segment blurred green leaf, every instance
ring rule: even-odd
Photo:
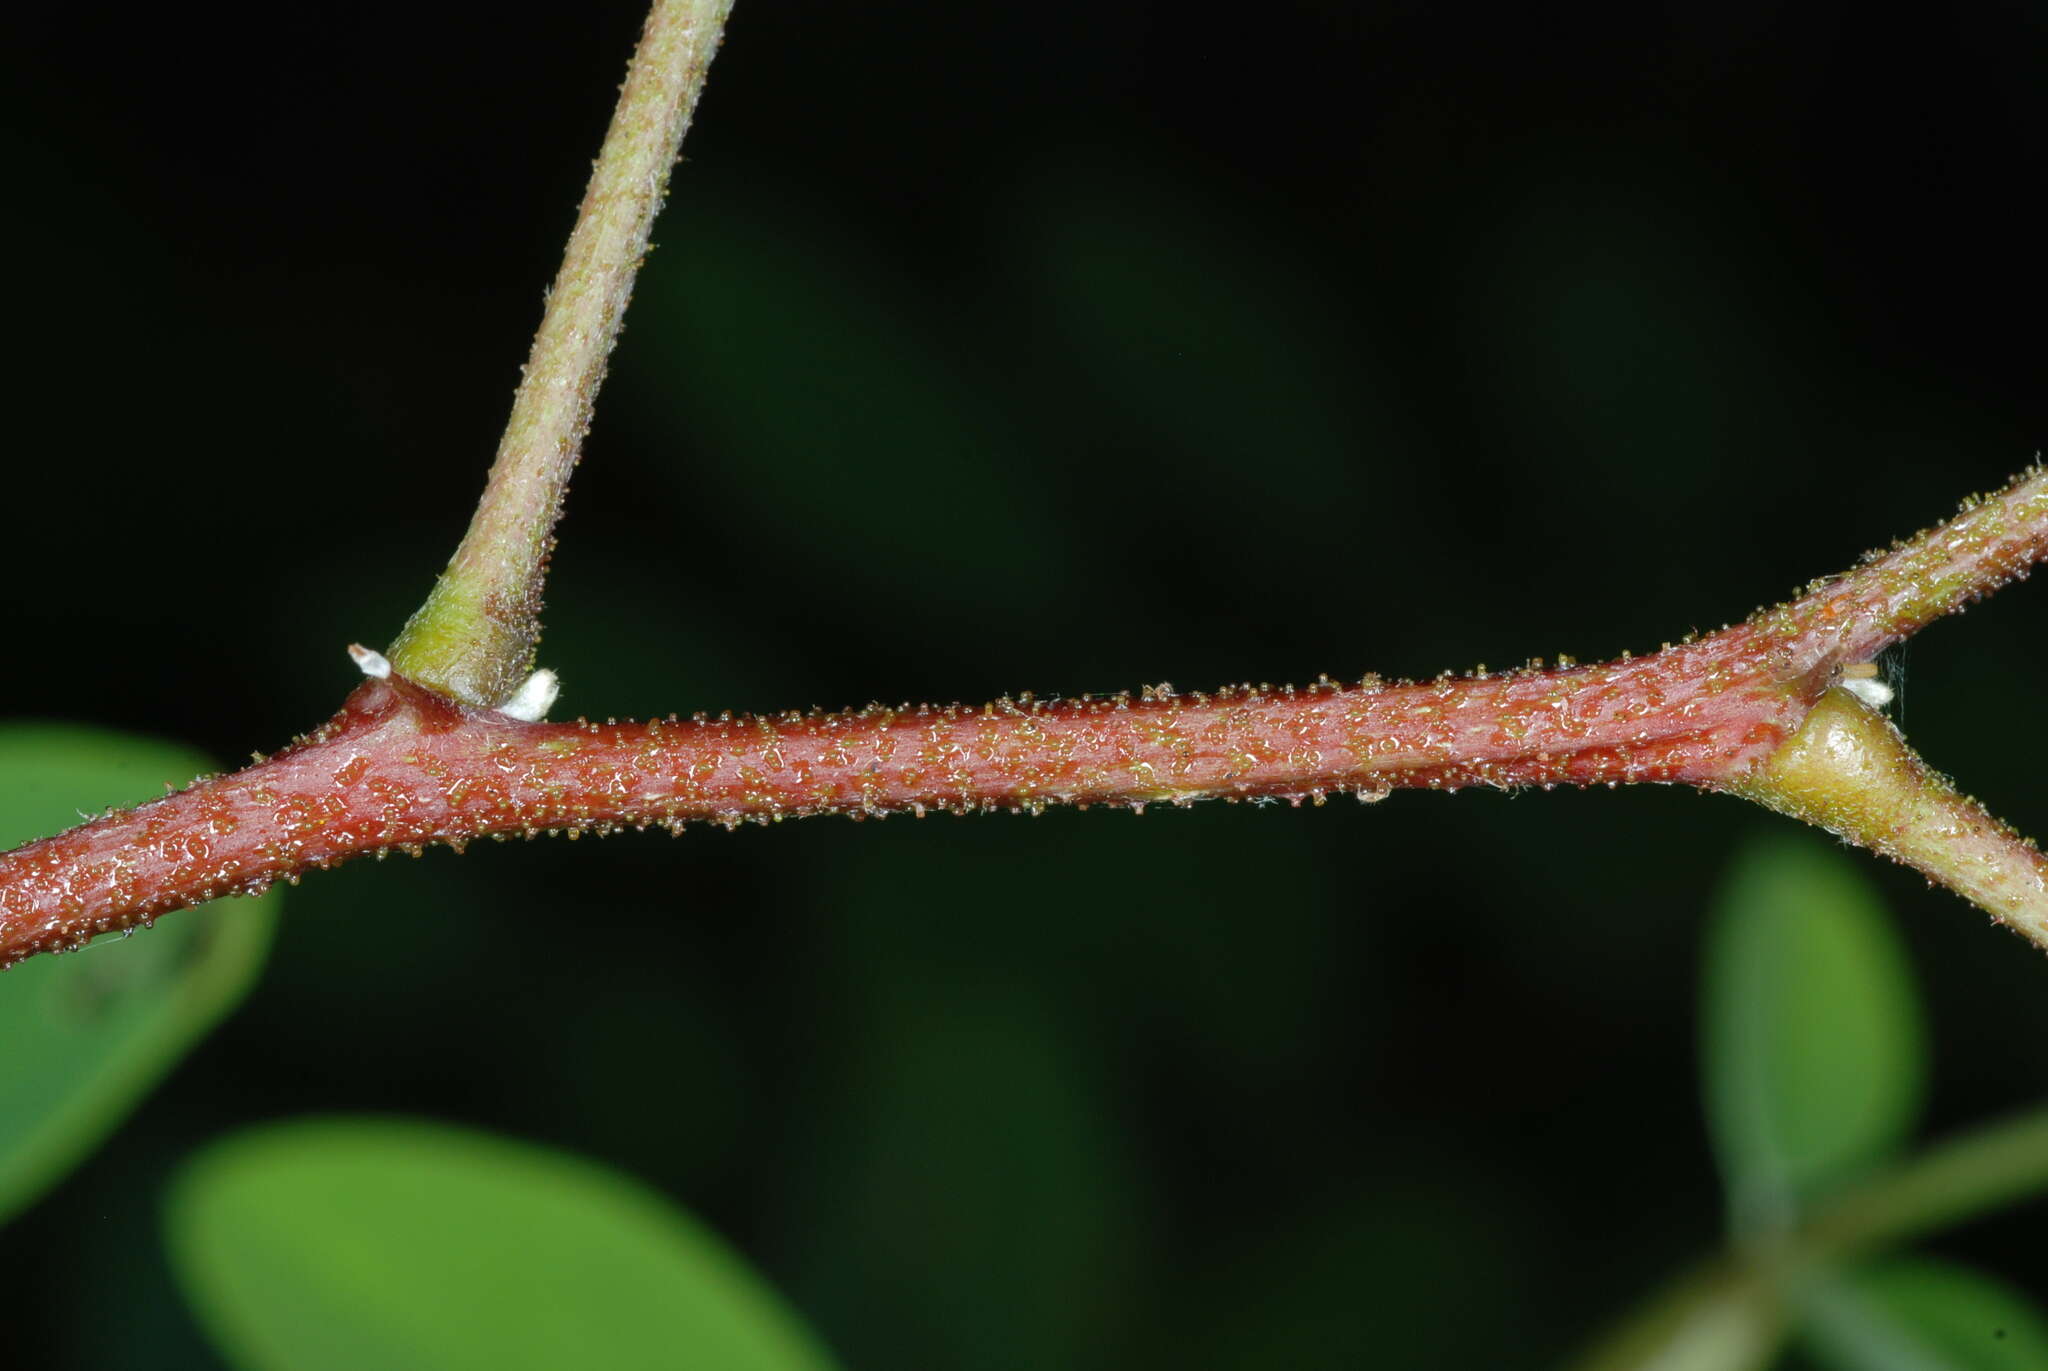
[[[269,942],[280,892],[257,899],[227,901],[168,917],[161,926],[128,940],[111,934],[78,953],[33,958],[0,977],[0,1043],[5,1045],[7,1069],[0,1073],[0,1219],[18,1211],[89,1154],[193,1044],[243,996],[255,977]],[[170,743],[54,723],[0,725],[0,850],[63,830],[91,811],[159,796],[166,781],[182,784],[209,767],[205,757]]]
[[[1704,971],[1703,1062],[1708,1122],[1738,1231],[1786,1227],[1803,1204],[1894,1150],[1907,1134],[1920,1104],[1925,1069],[1921,1013],[1903,952],[1870,885],[1848,858],[1817,840],[1776,835],[1739,852],[1714,904]]]
[[[208,1330],[237,1365],[269,1371],[339,1371],[474,1368],[496,1371],[698,1366],[728,1371],[809,1371],[833,1364],[784,1305],[723,1242],[657,1195],[626,1178],[567,1155],[418,1121],[344,1119],[301,1121],[238,1135],[190,1160],[173,1185],[166,1221],[173,1265]]]
[[[1117,1348],[1130,1312],[1116,1296],[1128,1286],[1134,1200],[1143,1185],[1118,1155],[1096,1064],[1075,1052],[1070,1028],[1026,986],[929,954],[898,957],[865,977],[856,1027],[847,1034],[847,1075],[821,1093],[820,1149],[801,1206],[807,1287],[831,1327],[855,1329],[867,1340],[846,1350],[863,1365],[993,1371],[1032,1366],[1074,1371],[1124,1365]],[[859,908],[874,892],[856,889],[849,912],[862,942],[874,937],[874,910]]]
[[[1894,1244],[2039,1195],[2048,1188],[2048,1109],[2037,1109],[1953,1136],[1841,1193],[1816,1210],[1800,1235],[1803,1249],[1811,1257],[1835,1262],[1867,1255],[1880,1246]]]
[[[1998,1280],[1947,1262],[1916,1258],[1892,1261],[1821,1283],[1805,1301],[1805,1343],[1823,1365],[1842,1371],[2037,1371],[2048,1366],[2048,1322],[2030,1300]]]
[[[1749,1267],[1717,1263],[1672,1282],[1611,1327],[1576,1365],[1578,1371],[1746,1371],[1774,1363],[1784,1321],[1781,1289],[1769,1278],[1771,1269],[1831,1272],[1878,1249],[2027,1198],[2048,1186],[2048,1110],[2037,1110],[1951,1138],[1832,1196],[1817,1209],[1773,1262]],[[1855,1330],[1870,1322],[1856,1307],[1843,1315]],[[1833,1287],[1821,1286],[1818,1309],[1827,1316]],[[1907,1283],[1939,1294],[1943,1282],[1936,1278]],[[1966,1302],[1948,1301],[1943,1307],[1963,1307]]]

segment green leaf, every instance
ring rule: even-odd
[[[775,1295],[714,1235],[636,1182],[578,1159],[506,1140],[418,1122],[342,1118],[299,1122],[238,1135],[190,1160],[174,1182],[166,1221],[173,1264],[204,1324],[236,1365],[268,1371],[338,1371],[476,1368],[497,1371],[697,1366],[728,1371],[810,1371],[832,1363]]]
[[[1996,1279],[1950,1263],[1915,1257],[1889,1262],[1817,1285],[1805,1301],[1804,1341],[1823,1365],[1843,1371],[2035,1371],[2048,1366],[2048,1321],[2026,1297]]]
[[[159,1079],[248,991],[267,948],[280,895],[231,900],[170,916],[160,926],[129,939],[110,934],[77,954],[35,957],[0,976],[0,1037],[8,1064],[0,1076],[0,1219],[24,1207],[97,1147]],[[169,743],[85,728],[46,724],[0,724],[0,850],[79,823],[81,813],[144,800],[209,768],[205,757]]]
[[[1851,860],[1829,845],[1799,837],[1776,835],[1739,852],[1715,902],[1706,950],[1703,1014],[1704,1077],[1708,1121],[1738,1233],[1783,1228],[1812,1200],[1894,1151],[1908,1133],[1921,1102],[1925,1059],[1921,1014],[1905,956],[1869,884]]]

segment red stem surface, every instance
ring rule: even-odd
[[[458,703],[398,676],[365,682],[321,730],[266,761],[0,855],[0,967],[225,894],[248,892],[365,853],[494,835],[770,820],[827,813],[866,815],[1235,799],[1381,798],[1395,788],[1662,782],[1734,789],[1792,735],[1842,668],[2014,578],[2048,553],[2048,473],[2037,470],[1950,521],[1792,602],[1724,631],[1635,660],[1408,683],[1262,687],[1043,702],[1010,698],[982,707],[869,707],[860,711],[618,723],[526,723]]]

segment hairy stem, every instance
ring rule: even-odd
[[[392,646],[391,657],[401,673],[474,707],[503,705],[530,672],[538,636],[541,586],[566,486],[590,424],[592,409],[674,164],[733,0],[657,0],[649,15],[545,310],[487,486],[463,541],[424,603]]]
[[[1833,689],[1816,704],[1799,731],[1736,788],[1740,794],[1905,863],[1964,896],[2048,949],[2048,858],[1921,762],[1890,721],[1844,689]]]
[[[2017,579],[2048,555],[2048,468],[2036,465],[1991,496],[1970,498],[1955,517],[1895,546],[1887,554],[1871,554],[1857,570],[1826,583],[1815,583],[1805,596],[1749,621],[1768,635],[1783,640],[1794,653],[1831,655],[1840,662],[1861,661]]]
[[[2041,857],[1930,776],[1886,722],[1835,687],[1844,668],[2024,571],[2048,552],[2048,476],[2037,470],[1947,522],[1791,603],[1716,634],[1637,659],[1411,682],[1244,687],[1042,702],[1024,696],[979,707],[871,706],[861,711],[596,723],[531,723],[452,699],[396,674],[367,681],[316,734],[259,764],[0,856],[0,966],[150,919],[160,913],[368,853],[491,836],[850,815],[1190,802],[1202,798],[1319,802],[1345,792],[1372,801],[1397,789],[1675,782],[1748,795],[1915,864],[2036,939],[2048,943],[2048,893]]]

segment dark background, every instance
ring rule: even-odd
[[[1569,7],[840,4],[740,1],[569,505],[541,659],[566,679],[562,712],[600,716],[1385,674],[1641,649],[1739,617],[1999,483],[2041,447],[2044,284],[2038,209],[2048,6],[1999,3],[1912,17],[1740,3]],[[1694,998],[1702,911],[1727,852],[1771,819],[1729,800],[1647,788],[1615,793],[1401,795],[1382,805],[805,825],[447,852],[319,876],[291,895],[275,960],[254,996],[102,1153],[0,1239],[17,1365],[211,1365],[156,1255],[155,1193],[190,1147],[241,1124],[315,1110],[418,1112],[573,1148],[645,1177],[733,1239],[859,1368],[1547,1365],[1717,1238],[1720,1202],[1696,1107]],[[318,723],[353,682],[344,644],[392,638],[465,524],[640,17],[636,6],[357,6],[341,11],[122,6],[4,21],[7,315],[1,714],[74,719],[187,739],[231,760]],[[2048,1076],[2048,988],[2041,959],[1949,895],[1872,860],[1932,999],[1935,1132],[2036,1102]],[[2019,588],[1914,643],[1904,719],[1921,750],[2024,830],[2048,836],[2041,591]],[[1973,1225],[1940,1245],[2041,1290],[2039,1210]]]

